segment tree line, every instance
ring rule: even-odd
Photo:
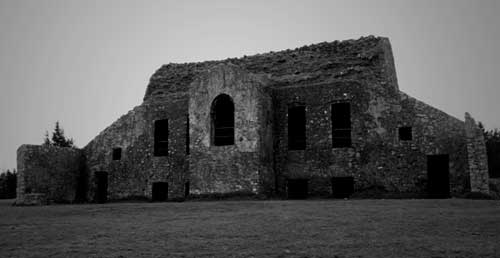
[[[7,199],[16,198],[17,174],[15,169],[11,170],[7,170],[0,173],[0,199]],[[61,127],[58,121],[56,123],[51,137],[49,139],[49,133],[46,131],[43,141],[43,145],[49,145],[61,147],[75,147],[73,139],[65,137],[64,131]]]
[[[485,141],[487,152],[488,160],[489,176],[492,178],[500,178],[500,129],[496,128],[492,130],[486,130],[481,122],[479,122],[479,126],[483,133]]]
[[[0,199],[11,199],[16,197],[17,175],[16,171],[14,168],[11,172],[11,170],[7,170],[1,173],[0,176]]]
[[[55,124],[54,132],[53,130],[52,135],[51,139],[49,136],[48,131],[45,132],[45,135],[43,144],[46,145],[51,145],[61,147],[75,147],[74,142],[72,138],[67,138],[64,134],[64,130],[60,127],[59,122],[58,120]]]

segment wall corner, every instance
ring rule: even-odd
[[[484,136],[482,132],[474,120],[469,113],[465,113],[465,129],[467,152],[468,167],[469,171],[471,192],[479,192],[489,194],[489,178],[488,171],[487,154]]]

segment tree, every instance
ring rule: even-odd
[[[487,152],[488,159],[489,177],[496,178],[500,177],[500,130],[498,129],[490,130],[486,130],[480,121],[478,125],[481,130],[482,130],[484,135]]]
[[[55,125],[54,132],[53,130],[51,139],[49,139],[49,135],[47,131],[46,131],[44,139],[44,145],[50,145],[62,147],[75,147],[74,143],[72,138],[67,138],[64,134],[64,130],[60,127],[59,122],[58,120]]]
[[[49,137],[48,131],[46,131],[45,133],[44,140],[43,146],[44,145],[51,145],[51,143]]]
[[[16,190],[17,178],[16,171],[15,169],[11,171],[7,170],[0,174],[0,199],[8,199],[15,198],[16,196]]]

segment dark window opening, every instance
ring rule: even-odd
[[[288,179],[287,182],[287,193],[288,199],[306,199],[308,196],[308,180],[306,179]]]
[[[121,160],[122,149],[120,148],[114,148],[112,154],[113,161],[114,160]]]
[[[168,119],[163,119],[165,120],[159,120],[155,121],[154,128],[154,156],[167,156],[168,154],[168,138],[169,133],[168,126]]]
[[[354,178],[352,177],[336,177],[332,178],[332,194],[334,198],[347,198],[351,196],[353,194],[354,190]]]
[[[304,150],[306,147],[306,125],[305,106],[295,106],[293,107],[289,107],[288,112],[288,150]]]
[[[400,127],[399,130],[399,139],[403,141],[411,141],[412,139],[412,127]]]
[[[188,180],[185,184],[184,191],[185,198],[187,198],[189,196],[190,190],[190,183]]]
[[[214,146],[234,145],[234,104],[230,96],[225,94],[221,94],[215,98],[212,104],[211,112],[212,122],[212,138]]]
[[[166,182],[154,182],[152,185],[152,200],[153,202],[158,201],[167,201],[168,197],[168,183]]]
[[[427,177],[428,175],[427,189],[429,198],[450,198],[449,171],[449,155],[427,155]]]
[[[190,153],[190,140],[189,123],[189,115],[187,115],[186,118],[187,118],[186,121],[186,144],[185,142],[186,146],[186,155],[189,155]]]
[[[332,105],[332,112],[331,116],[332,126],[332,147],[334,148],[351,147],[352,143],[351,136],[351,118],[350,103],[337,103]]]
[[[95,172],[95,190],[94,201],[97,203],[105,203],[107,200],[108,177],[108,174],[109,173],[100,171],[101,172]]]

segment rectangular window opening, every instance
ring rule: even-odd
[[[168,154],[168,136],[169,132],[168,127],[168,119],[162,119],[164,120],[159,120],[155,121],[154,128],[154,156],[167,156]]]
[[[185,198],[189,197],[190,191],[190,181],[186,181],[188,182],[185,182],[184,190],[184,194]]]
[[[334,148],[351,147],[352,143],[351,134],[351,118],[350,103],[336,103],[331,106],[332,112],[331,116],[332,126],[332,147]]]
[[[408,127],[408,126],[406,127],[400,127],[399,130],[399,139],[402,141],[411,141],[412,139],[412,127]]]
[[[122,149],[120,148],[114,148],[112,154],[112,159],[115,160],[121,160]]]
[[[186,155],[189,155],[190,153],[190,137],[189,133],[190,135],[189,129],[190,131],[189,124],[189,115],[187,115],[186,118],[187,118],[186,121],[186,144],[185,142],[186,146]]]
[[[306,146],[306,125],[305,106],[296,106],[288,108],[288,150],[304,150]]]

